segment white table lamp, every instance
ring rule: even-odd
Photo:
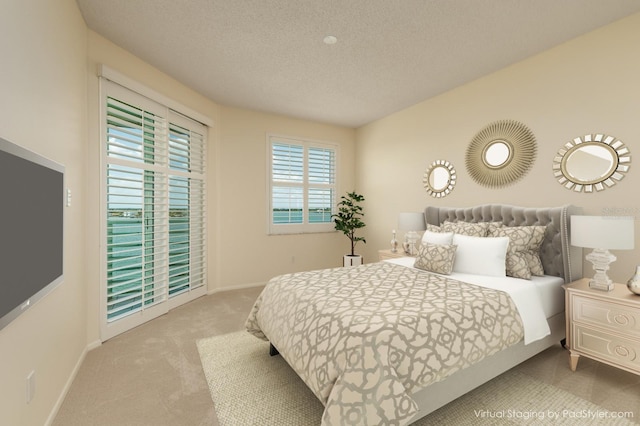
[[[593,264],[593,268],[596,272],[588,285],[592,288],[607,291],[613,290],[614,285],[607,275],[610,263],[618,259],[608,249],[621,250],[629,250],[634,248],[634,217],[602,216],[587,216],[571,215],[571,245],[581,247],[595,249],[584,258]]]
[[[398,229],[405,231],[405,244],[403,244],[406,253],[412,255],[416,254],[416,249],[415,244],[419,236],[416,231],[422,231],[426,229],[425,220],[423,213],[412,213],[400,213],[398,219]]]

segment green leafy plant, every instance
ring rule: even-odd
[[[355,235],[357,230],[366,226],[362,219],[364,215],[362,206],[358,204],[365,200],[363,196],[353,192],[348,192],[345,196],[341,196],[341,200],[338,204],[338,213],[332,215],[335,225],[335,229],[345,234],[351,240],[351,256],[355,256],[355,246],[360,241],[366,243],[365,237]]]

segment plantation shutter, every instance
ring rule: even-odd
[[[308,223],[326,223],[331,222],[332,207],[334,202],[335,178],[335,150],[331,149],[314,147],[309,147],[308,152]]]
[[[205,148],[204,132],[190,129],[194,127],[196,123],[172,113],[169,136],[169,224],[170,245],[169,250],[169,294],[174,295],[205,285],[205,183],[204,179],[205,165]],[[180,126],[177,122],[184,123]]]
[[[334,230],[332,219],[335,204],[337,145],[270,136],[270,197],[269,232],[273,234],[282,233],[325,232]]]
[[[206,288],[205,201],[205,127],[161,105],[112,83],[105,82],[104,124],[105,186],[105,279],[103,340],[164,313],[172,307],[204,294]]]
[[[152,306],[165,301],[167,296],[166,280],[167,272],[165,259],[168,251],[166,211],[167,204],[166,191],[166,174],[162,172],[168,154],[162,150],[162,141],[166,139],[167,123],[161,107],[148,103],[146,108],[134,106],[109,96],[107,100],[107,246],[107,321],[111,322],[129,314]]]
[[[272,147],[272,156],[273,160],[272,173],[272,195],[273,215],[273,223],[280,224],[286,224],[303,223],[303,217],[304,199],[303,195],[304,173],[304,150],[302,146],[282,143],[274,143]]]

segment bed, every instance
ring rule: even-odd
[[[415,259],[405,258],[353,267],[285,274],[270,280],[254,305],[246,323],[247,330],[257,337],[271,342],[274,353],[279,353],[325,406],[321,424],[409,424],[562,340],[565,334],[563,293],[561,285],[580,278],[582,273],[581,250],[569,245],[569,216],[581,213],[578,207],[527,208],[498,204],[487,204],[471,208],[427,207],[424,213],[430,236],[444,237],[451,229],[458,230],[454,237],[455,262],[465,258],[463,248],[482,247],[467,244],[501,244],[515,232],[530,228],[541,232],[536,248],[540,271],[527,279],[480,274],[456,266],[450,274],[434,273],[414,267]],[[467,229],[485,229],[484,239],[464,235]],[[493,250],[477,249],[469,259],[472,263]],[[515,247],[515,240],[510,239],[510,247]],[[525,263],[532,259],[520,258]]]

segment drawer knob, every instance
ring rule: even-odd
[[[617,324],[622,325],[629,325],[630,321],[628,317],[624,314],[617,314],[616,316],[615,314],[614,320]]]
[[[623,346],[617,345],[615,348],[615,353],[619,356],[626,358],[629,357],[630,353],[629,349]]]

